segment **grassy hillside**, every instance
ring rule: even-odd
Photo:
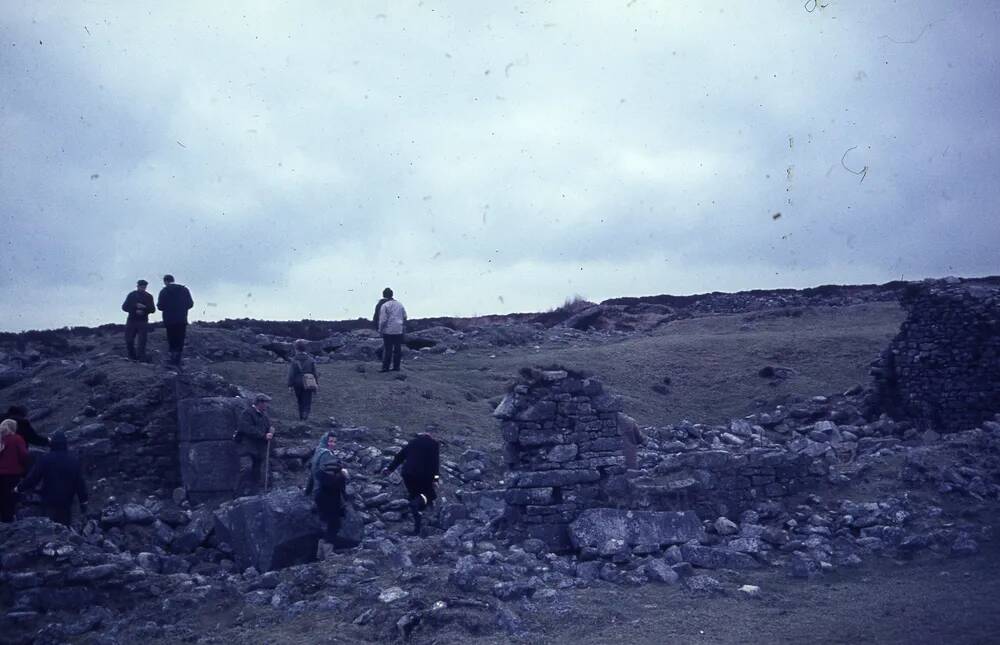
[[[335,416],[341,423],[379,428],[397,425],[409,434],[431,423],[440,425],[442,437],[473,445],[496,441],[496,424],[488,412],[521,366],[557,363],[590,372],[626,399],[625,407],[641,424],[665,424],[681,420],[716,421],[753,412],[756,400],[770,401],[838,392],[867,381],[867,366],[899,328],[904,312],[894,303],[872,303],[848,307],[795,310],[801,315],[745,314],[707,317],[676,321],[648,335],[620,336],[589,335],[582,339],[554,340],[537,349],[530,347],[462,351],[452,355],[421,355],[404,363],[404,380],[377,371],[377,363],[335,362],[321,366],[321,390],[313,407],[316,418]],[[275,418],[291,422],[295,417],[294,397],[284,387],[286,364],[227,362],[210,366],[233,382],[277,395],[274,407]],[[759,377],[757,372],[766,365],[786,367],[794,373],[783,381]],[[667,395],[653,391],[652,386],[664,383],[664,377],[671,379]]]

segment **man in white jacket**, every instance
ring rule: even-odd
[[[400,371],[401,347],[403,339],[404,327],[407,317],[405,309],[401,303],[393,298],[393,291],[387,287],[383,292],[384,302],[376,309],[376,317],[379,331],[383,339],[382,372],[389,371],[391,361],[393,371]]]

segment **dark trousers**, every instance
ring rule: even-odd
[[[0,475],[0,522],[5,523],[9,523],[14,521],[16,513],[18,497],[14,490],[15,487],[21,478],[20,475]]]
[[[382,370],[388,370],[391,362],[393,370],[400,370],[401,350],[403,334],[382,334],[383,341]]]
[[[46,515],[54,522],[64,525],[68,527],[71,525],[72,515],[72,502],[68,505],[63,506],[49,505],[45,506]]]
[[[185,342],[187,323],[165,325],[165,327],[168,343],[168,347],[171,354],[171,360],[176,363],[180,363],[181,357]]]
[[[148,331],[148,322],[145,318],[141,320],[127,320],[125,328],[125,339],[129,358],[133,359],[144,360],[146,356],[146,350]]]
[[[300,420],[306,420],[311,412],[311,406],[314,390],[310,390],[306,389],[301,386],[294,386],[294,390],[298,406],[299,416]]]
[[[403,474],[403,481],[408,493],[410,504],[410,508],[414,523],[414,533],[419,534],[421,530],[422,520],[421,511],[430,506],[436,497],[433,477],[415,476]]]
[[[265,443],[260,446],[248,445],[245,438],[243,442],[238,446],[239,468],[235,489],[237,496],[255,495],[260,492],[262,484],[262,473],[267,447]]]

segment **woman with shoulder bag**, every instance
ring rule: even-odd
[[[288,377],[288,386],[295,394],[298,406],[300,420],[307,420],[310,413],[313,394],[318,390],[318,376],[315,361],[311,355],[306,352],[307,340],[299,339],[294,342],[295,352],[290,362]]]

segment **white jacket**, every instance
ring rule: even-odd
[[[404,333],[404,324],[407,319],[407,315],[405,309],[401,303],[395,300],[390,299],[383,303],[380,309],[379,320],[379,334],[396,335]]]

